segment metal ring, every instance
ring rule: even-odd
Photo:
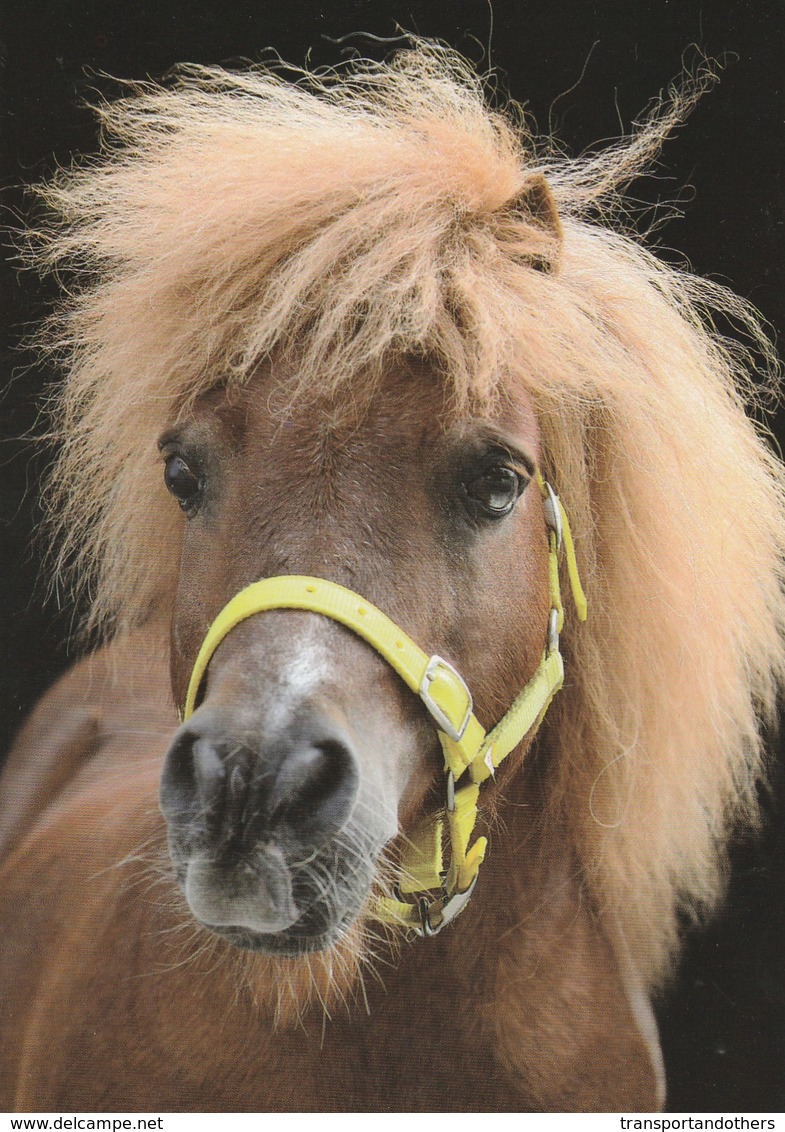
[[[438,933],[438,929],[434,930],[431,924],[430,917],[430,906],[427,897],[422,897],[419,901],[418,906],[421,923],[421,935],[424,937],[430,937]]]

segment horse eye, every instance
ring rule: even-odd
[[[200,500],[202,485],[200,479],[192,470],[182,456],[174,454],[166,457],[164,476],[165,485],[169,491],[177,500],[182,510],[190,517],[195,514]]]
[[[505,516],[511,512],[526,485],[526,479],[510,467],[502,465],[487,469],[478,476],[465,484],[465,490],[470,500],[477,505],[485,517],[497,519]]]

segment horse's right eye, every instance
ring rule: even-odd
[[[183,457],[177,454],[173,454],[166,457],[164,479],[167,489],[177,500],[182,510],[191,518],[196,512],[201,498],[202,484],[200,477],[194,472]]]
[[[519,473],[507,466],[492,467],[465,484],[466,495],[478,506],[486,517],[494,519],[503,517],[511,512],[523,490],[525,482]]]

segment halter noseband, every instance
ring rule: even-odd
[[[564,669],[558,641],[564,618],[559,579],[558,553],[564,548],[572,594],[579,620],[586,620],[587,611],[566,512],[550,485],[537,473],[537,481],[544,498],[549,537],[550,613],[546,646],[535,673],[494,728],[487,733],[474,715],[472,696],[462,677],[450,663],[438,655],[429,656],[383,612],[349,589],[321,578],[291,575],[259,580],[237,593],[220,612],[206,634],[191,675],[182,717],[186,721],[194,712],[208,665],[221,640],[238,624],[252,615],[274,609],[296,609],[320,613],[348,627],[376,649],[424,704],[435,721],[445,760],[446,784],[446,811],[422,822],[409,840],[400,882],[393,897],[379,897],[374,912],[382,921],[405,925],[424,937],[436,934],[462,910],[471,895],[488,845],[484,836],[469,844],[476,820],[480,784],[488,778],[531,729],[538,727],[556,691],[563,685]],[[445,817],[449,835],[450,864],[444,871],[442,839]],[[457,784],[469,772],[464,785]]]

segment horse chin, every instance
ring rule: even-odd
[[[192,915],[203,927],[239,949],[283,957],[295,957],[319,951],[329,951],[338,944],[366,905],[376,870],[374,853],[345,855],[336,848],[324,850],[305,865],[299,867],[287,865],[283,854],[268,847],[256,854],[253,868],[248,862],[227,867],[197,858],[181,860],[174,866],[178,881]]]
[[[295,925],[291,928],[277,933],[260,933],[246,929],[223,927],[219,928],[208,924],[202,925],[238,949],[284,958],[296,958],[312,953],[330,951],[337,945],[345,931],[355,919],[354,915],[348,915],[344,920],[319,932],[312,932]]]

